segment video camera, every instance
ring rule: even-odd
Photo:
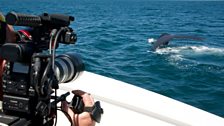
[[[0,57],[6,60],[2,77],[3,91],[3,114],[0,115],[0,122],[4,121],[11,126],[31,125],[34,126],[49,126],[53,125],[53,120],[56,114],[57,108],[56,104],[66,98],[69,94],[69,92],[59,97],[55,95],[53,98],[52,94],[59,88],[58,84],[73,81],[84,71],[84,64],[79,54],[72,53],[68,53],[55,56],[55,50],[59,45],[59,43],[68,44],[75,44],[77,37],[72,28],[69,27],[71,21],[74,21],[74,17],[60,14],[49,14],[45,13],[39,16],[11,12],[6,15],[6,23],[15,26],[26,26],[29,28],[25,30],[19,30],[17,33],[17,39],[16,43],[5,43],[0,46]]]

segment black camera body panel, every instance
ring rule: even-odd
[[[31,108],[31,103],[30,105],[31,101],[30,103],[31,99],[30,98],[20,97],[9,95],[3,95],[3,105],[4,111],[9,112],[10,114],[10,110],[12,112],[19,112],[23,113],[30,114],[32,109]]]
[[[54,106],[59,100],[53,104],[51,103],[53,90],[58,88],[58,84],[62,82],[67,82],[71,81],[84,70],[84,65],[81,59],[73,54],[59,56],[57,61],[52,53],[46,54],[46,50],[54,51],[59,46],[59,42],[65,44],[75,44],[77,37],[72,28],[68,27],[74,18],[70,16],[58,14],[49,14],[45,13],[39,16],[23,14],[11,12],[6,15],[6,23],[17,26],[28,26],[30,30],[23,30],[17,33],[17,39],[16,43],[6,43],[0,44],[0,58],[4,59],[7,61],[4,67],[4,71],[2,76],[3,90],[3,113],[0,113],[0,122],[6,117],[16,117],[16,121],[12,119],[13,124],[8,124],[11,126],[29,125],[30,126],[52,126],[55,116],[56,110]],[[53,64],[57,65],[54,69]],[[66,79],[57,78],[59,77],[62,77]],[[55,68],[57,68],[57,72],[55,72]],[[30,34],[28,37],[26,33]]]
[[[8,94],[12,94],[22,96],[28,96],[29,82],[29,72],[30,67],[28,65],[14,62],[7,62],[5,65],[5,70],[2,77],[3,91],[4,93]]]
[[[24,118],[30,118],[34,117],[35,110],[35,106],[36,106],[38,102],[37,97],[38,97],[37,93],[34,89],[31,84],[30,77],[33,71],[31,66],[33,66],[32,61],[31,64],[18,62],[9,62],[11,61],[5,63],[5,69],[2,76],[3,92],[3,111],[8,114],[11,115],[18,115]],[[41,69],[44,69],[43,65]]]

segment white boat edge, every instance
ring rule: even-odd
[[[104,110],[104,114],[102,115],[101,122],[96,124],[96,126],[134,126],[138,125],[145,126],[224,126],[224,118],[218,116],[205,111],[186,104],[178,101],[148,90],[117,80],[100,75],[85,71],[84,71],[82,75],[76,80],[72,82],[58,85],[60,86],[59,91],[58,89],[59,94],[76,89],[82,90],[90,93],[94,96],[95,100],[99,100]],[[58,117],[57,126],[66,126],[70,124],[62,113],[59,112]],[[72,97],[72,94],[68,98],[69,101]]]

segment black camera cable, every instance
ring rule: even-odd
[[[58,38],[63,30],[65,30],[65,28],[61,28],[58,32],[57,29],[53,29],[51,32],[51,36],[49,46],[49,54],[53,57],[51,58],[52,66],[53,73],[55,73],[55,51],[56,45],[58,41]],[[63,109],[58,109],[57,106],[57,104],[55,104],[55,108],[57,108],[55,114],[55,121],[54,125],[56,126],[57,122],[57,110],[59,110],[64,113],[67,118],[68,118],[71,123],[71,126],[72,126],[72,120],[68,113],[62,110]],[[55,90],[55,95],[56,97],[57,95],[57,90]],[[55,96],[55,102],[57,100]]]

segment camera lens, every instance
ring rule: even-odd
[[[58,55],[55,59],[55,69],[56,75],[59,81],[59,83],[66,83],[74,80],[77,79],[84,70],[84,64],[80,56],[80,55],[73,53],[66,53],[68,54],[64,54]]]

